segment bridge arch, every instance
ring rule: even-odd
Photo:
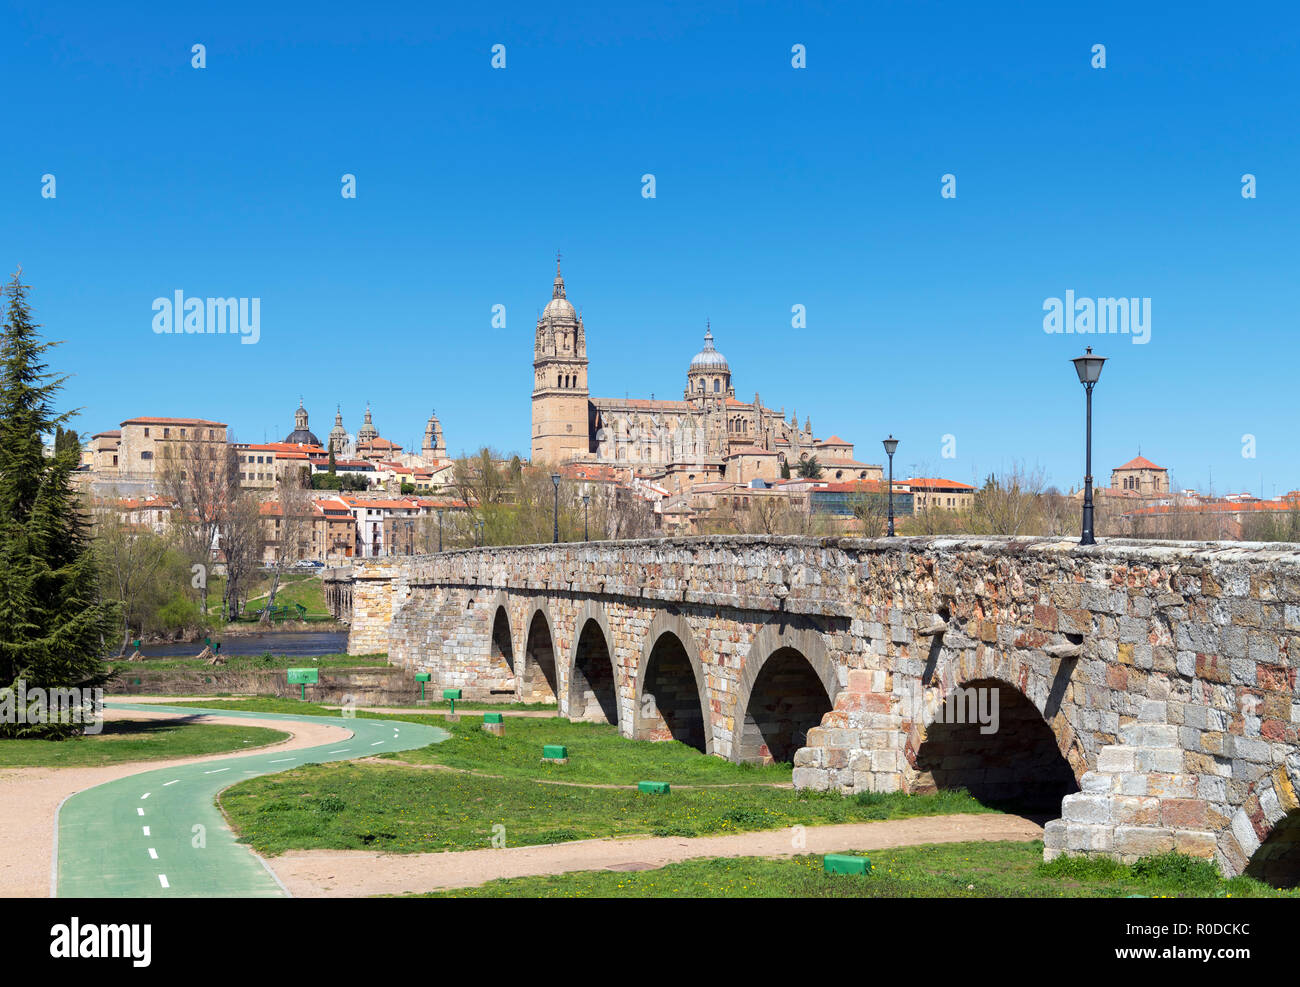
[[[711,705],[704,668],[688,621],[679,613],[660,611],[653,619],[647,632],[635,683],[633,724],[634,738],[645,740],[678,740],[708,754],[714,753]]]
[[[573,643],[566,667],[567,714],[570,719],[610,723],[621,727],[622,714],[617,669],[609,620],[604,608],[589,599],[578,612],[574,625]]]
[[[493,665],[503,666],[518,682],[518,671],[516,660],[516,637],[510,621],[509,599],[504,591],[498,591],[485,607],[488,623],[488,652],[489,660]]]
[[[1243,800],[1229,821],[1216,835],[1219,856],[1227,862],[1234,873],[1239,866],[1242,872],[1274,887],[1288,889],[1300,886],[1300,807],[1297,803],[1296,791],[1300,783],[1300,771],[1289,771],[1285,765],[1279,765],[1250,785]],[[1243,837],[1250,844],[1259,843],[1253,851],[1242,845]],[[1261,825],[1271,815],[1278,817],[1268,826]],[[1234,863],[1244,860],[1244,866]]]
[[[841,688],[837,671],[820,634],[815,629],[768,622],[758,631],[743,662],[733,713],[732,761],[743,762],[792,761],[796,750],[805,745],[808,730],[820,725],[823,716],[830,711]]]
[[[966,789],[973,797],[987,803],[1014,805],[1026,810],[1060,813],[1062,798],[1079,790],[1078,777],[1070,761],[1082,759],[1082,751],[1071,746],[1069,730],[1048,719],[1019,683],[994,675],[975,675],[949,688],[927,690],[922,725],[915,725],[906,748],[910,765],[916,773],[909,788],[915,793],[947,789]]]
[[[519,692],[522,699],[529,702],[546,702],[558,699],[559,687],[555,657],[554,620],[545,601],[540,601],[526,608],[527,618],[523,626],[524,644],[522,655],[523,674]]]

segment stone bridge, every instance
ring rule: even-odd
[[[430,672],[437,687],[460,687],[466,697],[558,702],[561,716],[610,722],[629,738],[678,740],[731,761],[792,760],[796,786],[852,792],[965,787],[978,797],[1046,811],[1046,853],[1104,853],[1126,859],[1171,849],[1215,859],[1225,873],[1250,872],[1275,882],[1300,881],[1296,669],[1300,662],[1300,550],[1296,546],[1110,541],[1094,547],[1047,539],[904,538],[873,540],[785,538],[759,536],[489,548],[353,563],[350,653],[387,652],[391,662]]]

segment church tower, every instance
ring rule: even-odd
[[[445,441],[441,427],[435,413],[431,413],[425,429],[422,451],[423,458],[429,463],[446,458],[446,452]]]
[[[552,298],[537,322],[534,356],[535,379],[532,400],[531,459],[533,463],[545,462],[555,466],[574,459],[587,458],[590,452],[588,366],[583,321],[567,298],[558,255]]]

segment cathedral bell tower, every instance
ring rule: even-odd
[[[532,406],[531,460],[534,464],[544,462],[556,466],[574,459],[587,458],[590,453],[588,366],[583,321],[567,298],[558,255],[552,296],[537,323],[534,356],[535,373]]]

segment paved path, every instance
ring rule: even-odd
[[[777,857],[851,850],[878,850],[901,846],[972,841],[1027,841],[1042,838],[1042,827],[1031,820],[1011,815],[989,814],[958,814],[863,823],[805,827],[798,846],[791,829],[692,838],[660,837],[590,840],[540,846],[411,854],[326,850],[290,851],[274,858],[271,865],[295,897],[344,897],[411,893],[478,885],[494,879],[595,870],[645,870],[688,859],[747,856]]]
[[[318,723],[351,731],[350,739],[293,751],[268,751],[147,771],[91,788],[70,797],[58,810],[55,897],[259,897],[287,895],[285,889],[254,852],[234,839],[214,801],[219,791],[239,781],[312,763],[367,757],[379,752],[409,750],[447,739],[448,733],[437,728],[398,721],[279,714],[110,702],[109,708],[131,710],[160,710],[269,721]]]

